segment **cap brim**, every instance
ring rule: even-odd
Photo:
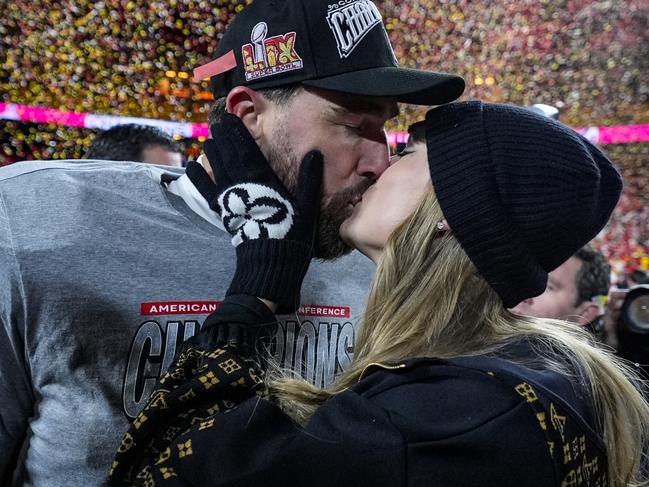
[[[351,72],[325,78],[301,81],[303,85],[351,94],[392,98],[399,102],[421,105],[440,105],[454,101],[462,95],[465,85],[463,78],[453,74],[430,72],[400,67],[379,67]]]

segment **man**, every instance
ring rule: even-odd
[[[183,157],[183,151],[180,145],[171,137],[155,127],[136,124],[123,124],[111,128],[98,134],[93,140],[85,157],[87,159],[126,161],[142,162],[175,167],[182,167]]]
[[[0,397],[0,483],[38,486],[97,485],[106,474],[122,433],[146,401],[158,377],[168,368],[181,341],[193,336],[224,294],[234,272],[234,249],[220,221],[199,191],[200,181],[178,170],[133,163],[114,164],[97,161],[23,162],[0,170]],[[377,8],[368,0],[288,0],[283,2],[257,1],[240,13],[220,42],[218,58],[198,71],[212,78],[218,106],[240,117],[284,182],[290,187],[296,163],[310,150],[318,149],[325,155],[323,211],[318,256],[332,257],[347,251],[339,242],[336,224],[349,213],[363,190],[388,167],[388,153],[383,124],[397,112],[396,101],[437,105],[460,97],[465,83],[457,76],[398,68]],[[281,366],[291,367],[319,386],[330,384],[335,373],[347,367],[353,352],[356,323],[360,315],[372,269],[366,260],[354,253],[335,262],[321,261],[311,264],[302,291],[301,309],[280,321],[270,352]]]
[[[555,270],[549,273],[548,284],[545,292],[538,297],[527,299],[517,305],[512,311],[519,314],[545,318],[561,319],[573,322],[581,326],[587,326],[594,332],[598,333],[602,330],[596,326],[598,317],[602,315],[601,303],[596,302],[596,298],[607,296],[610,284],[610,267],[605,257],[598,251],[589,246],[585,246]]]

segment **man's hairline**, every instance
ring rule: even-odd
[[[344,111],[348,113],[367,113],[378,116],[385,117],[389,120],[398,116],[399,112],[398,103],[391,98],[356,94],[322,88],[315,88],[300,83],[292,84],[274,87],[257,89],[250,87],[248,88],[261,96],[270,103],[283,108],[287,108],[287,105],[292,104],[302,91],[307,92],[329,101],[334,112],[339,112]],[[264,92],[267,90],[281,90],[284,89],[288,90],[295,89],[298,91],[287,99],[288,103],[283,106],[278,102],[268,97]],[[329,100],[324,96],[319,95],[318,91],[331,93],[335,96],[343,96],[350,97],[351,101],[351,108],[342,104]],[[380,100],[390,104],[390,110],[386,115],[386,106],[382,105],[379,101]],[[227,99],[229,93],[224,97],[220,97]]]

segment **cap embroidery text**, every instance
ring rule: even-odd
[[[381,15],[376,6],[370,0],[344,0],[328,6],[327,21],[334,35],[338,49],[341,58],[347,58],[351,53],[360,43],[365,36],[376,26],[382,24],[382,20]]]

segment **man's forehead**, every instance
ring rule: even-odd
[[[398,105],[393,99],[378,97],[372,97],[335,92],[327,90],[315,89],[317,90],[309,89],[315,95],[325,99],[328,102],[329,108],[333,113],[342,115],[349,114],[367,114],[387,119],[395,118],[399,112]]]
[[[383,98],[355,97],[351,94],[348,99],[334,105],[334,110],[343,112],[352,113],[370,114],[388,119],[394,118],[398,115],[399,111],[397,103],[391,100]]]

